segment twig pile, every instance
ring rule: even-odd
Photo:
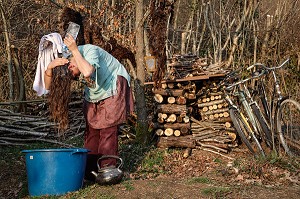
[[[213,121],[209,122],[205,121],[199,121],[193,118],[192,117],[191,129],[192,133],[192,137],[195,141],[197,146],[200,146],[200,148],[209,148],[218,152],[228,153],[229,152],[231,148],[237,147],[235,130],[233,128],[227,127],[222,123],[220,123],[217,121]]]
[[[167,72],[166,79],[171,80],[182,78],[197,76],[206,75],[220,74],[224,74],[228,72],[228,70],[224,69],[225,65],[224,63],[218,63],[210,64],[208,59],[206,58],[200,58],[195,55],[191,55],[187,54],[189,55],[174,55],[171,59],[167,65]]]
[[[27,114],[17,113],[11,111],[7,109],[0,109],[0,145],[25,145],[31,142],[40,141],[59,144],[59,145],[72,146],[59,141],[61,140],[70,139],[74,137],[82,135],[85,124],[82,112],[81,101],[70,102],[69,117],[69,128],[62,133],[58,131],[58,124],[57,124],[49,120],[47,108],[45,111],[46,102],[42,104],[45,106],[36,106],[39,108],[31,111],[31,115]]]

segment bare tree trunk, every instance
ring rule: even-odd
[[[251,20],[251,16],[253,16],[254,12],[255,12],[258,5],[255,1],[251,1],[249,2],[244,4],[244,7],[241,19],[240,18],[239,24],[237,24],[234,35],[233,36],[233,44],[231,47],[230,52],[226,65],[228,66],[232,64],[234,58],[234,54],[236,50],[238,47],[238,41],[242,34],[241,30],[243,27],[243,26],[247,20]]]
[[[267,15],[267,24],[265,37],[264,37],[261,50],[261,58],[264,60],[266,57],[267,52],[266,52],[268,45],[269,40],[271,35],[270,35],[272,27],[273,20],[273,16],[269,15]]]
[[[192,52],[194,55],[198,55],[197,46],[198,36],[199,32],[198,32],[200,24],[200,22],[201,18],[199,9],[197,10],[196,17],[196,24],[195,33],[193,34],[192,47]]]
[[[214,25],[213,20],[215,20],[211,15],[213,14],[208,12],[210,11],[211,12],[213,11],[213,7],[211,6],[211,2],[207,2],[207,4],[205,10],[205,21],[209,31],[210,31],[211,36],[212,40],[212,45],[215,50],[216,48],[217,50],[217,41],[216,34],[217,30],[216,32]],[[213,58],[214,62],[216,62],[217,58],[215,51],[214,49],[214,57]],[[209,17],[210,15],[211,17]],[[212,20],[210,20],[211,18]]]
[[[144,30],[144,40],[145,50],[145,54],[146,56],[150,56],[151,54],[150,55],[149,42],[149,38],[147,34],[147,32],[148,31]]]
[[[171,14],[168,18],[168,20],[166,32],[166,46],[165,44],[166,48],[165,46],[166,50],[166,54],[168,60],[171,56],[171,54],[168,43],[169,39],[170,26]]]
[[[181,54],[186,54],[187,52],[187,51],[189,44],[192,32],[192,29],[194,17],[196,2],[198,0],[193,0],[192,6],[193,5],[192,9],[190,13],[189,19],[186,25],[185,30],[182,34],[181,50]]]
[[[21,65],[19,64],[22,63],[20,57],[20,50],[16,48],[13,48],[13,58],[15,69],[17,75],[18,89],[18,101],[25,101],[26,99],[25,90],[25,86],[23,74]],[[26,104],[24,103],[20,103],[18,108],[18,112],[22,111],[25,112],[26,112]]]
[[[170,51],[173,55],[174,52],[173,47],[175,43],[177,43],[176,39],[177,40],[178,39],[177,34],[178,34],[177,32],[178,20],[178,16],[180,11],[179,7],[180,7],[181,0],[178,0],[177,3],[177,7],[175,13],[174,11],[173,26],[173,31],[171,43],[172,45],[170,47]]]
[[[2,18],[4,30],[3,32],[6,42],[7,61],[8,72],[9,80],[9,100],[12,101],[14,100],[14,95],[13,88],[14,90],[13,81],[13,75],[12,62],[11,51],[10,46],[11,46],[10,42],[8,26],[4,11],[3,2],[4,1],[0,0],[0,10]]]
[[[136,137],[138,142],[146,144],[149,140],[149,136],[148,131],[146,106],[145,97],[144,87],[145,79],[144,55],[144,39],[143,33],[144,35],[143,23],[144,25],[143,16],[143,4],[144,6],[143,0],[137,0],[136,3],[136,52],[137,74],[137,78],[134,80],[135,84],[136,99],[137,125]]]
[[[253,63],[256,63],[257,61],[257,46],[258,42],[257,33],[257,24],[255,20],[253,18],[252,23],[253,29],[254,35],[253,33],[254,41],[253,56]]]
[[[110,20],[111,27],[115,30],[115,26],[113,25],[114,21],[114,12],[116,7],[115,6],[115,0],[111,0],[110,9],[111,14],[110,12],[111,17],[110,15],[111,22]]]
[[[202,47],[202,43],[206,29],[206,23],[202,23],[202,28],[200,33],[200,37],[198,43],[197,49],[196,50],[199,56],[200,54],[200,48]],[[199,16],[203,16],[203,1],[201,6],[199,6],[200,11],[198,19],[198,23],[201,24],[201,18],[203,18]],[[203,19],[205,22],[204,16]],[[199,30],[200,32],[200,29]]]
[[[185,47],[187,38],[187,31],[186,33],[185,31],[181,33],[181,54],[185,54],[186,52],[186,45]]]

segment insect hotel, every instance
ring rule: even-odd
[[[167,65],[167,77],[163,80],[160,88],[152,88],[153,95],[155,103],[153,124],[154,132],[158,136],[157,147],[162,148],[166,148],[177,147],[185,149],[189,152],[193,149],[200,149],[210,151],[217,153],[228,153],[230,149],[237,146],[236,134],[233,128],[229,114],[228,105],[223,97],[223,93],[217,86],[218,82],[222,79],[227,71],[222,68],[222,64],[209,64],[206,58],[201,58],[191,55],[173,56]],[[147,82],[146,85],[151,85],[155,82]]]

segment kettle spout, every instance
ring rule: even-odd
[[[96,178],[98,175],[95,171],[91,171],[91,172]]]

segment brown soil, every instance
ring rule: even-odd
[[[101,186],[97,184],[91,184],[85,183],[82,190],[61,196],[60,198],[92,198],[133,199],[137,198],[146,199],[176,198],[181,199],[208,198],[293,198],[299,198],[300,192],[300,175],[299,168],[281,160],[276,162],[254,160],[246,149],[240,149],[227,155],[228,157],[235,158],[234,160],[213,153],[200,150],[193,150],[191,156],[184,158],[182,150],[163,151],[164,163],[158,170],[163,172],[143,172],[126,173],[125,179],[119,184],[111,186]],[[21,155],[21,159],[12,157],[10,161],[1,160],[0,188],[0,198],[29,198],[26,187],[26,173],[24,159]]]

